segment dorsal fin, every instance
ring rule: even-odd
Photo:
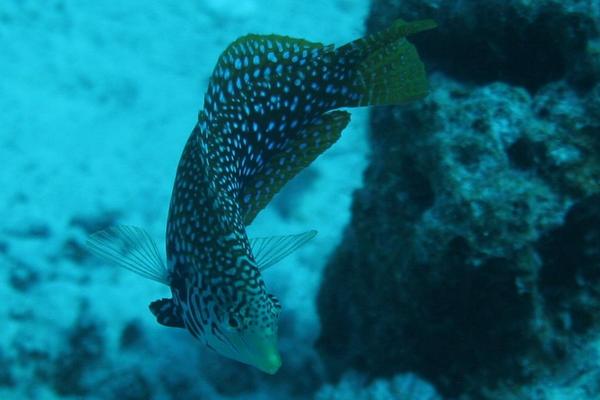
[[[264,35],[250,34],[241,37],[234,41],[223,51],[218,60],[210,80],[210,84],[205,99],[205,110],[212,120],[215,103],[225,104],[231,101],[235,102],[239,99],[257,99],[258,95],[257,90],[265,90],[268,95],[276,93],[282,98],[286,97],[292,98],[294,94],[293,83],[299,78],[307,80],[306,72],[325,55],[334,51],[334,46],[281,35]],[[283,90],[287,82],[291,84],[287,89]],[[257,105],[251,102],[250,107]]]
[[[306,66],[316,59],[334,50],[334,46],[292,37],[272,34],[268,35],[248,34],[237,39],[228,46],[220,56],[210,81],[217,87],[221,86],[226,91],[223,95],[227,96],[233,94],[228,92],[235,91],[237,95],[248,95],[257,87],[264,87],[266,83],[279,80],[283,75],[296,78],[295,74],[299,70],[305,70]]]
[[[291,37],[284,35],[270,34],[266,35],[258,34],[248,34],[238,38],[234,41],[224,50],[219,59],[217,66],[218,68],[222,63],[230,64],[231,58],[242,57],[247,55],[251,57],[245,65],[243,57],[241,60],[241,67],[236,69],[241,70],[250,65],[259,65],[252,60],[252,56],[256,54],[263,55],[268,55],[271,51],[278,60],[274,60],[269,56],[266,61],[277,63],[284,62],[290,60],[293,55],[307,49],[321,49],[325,51],[331,51],[335,47],[332,45],[325,45],[319,42],[312,42],[304,39]],[[289,57],[279,59],[286,51],[290,52]]]
[[[264,208],[281,188],[286,183],[312,162],[324,151],[337,141],[342,131],[350,121],[350,113],[343,111],[333,111],[318,118],[310,125],[303,129],[294,140],[288,142],[284,148],[267,162],[251,177],[245,182],[240,196],[244,219],[244,223],[248,225],[253,221],[258,212]]]

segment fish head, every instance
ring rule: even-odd
[[[250,304],[251,310],[235,310],[231,309],[220,318],[219,326],[220,336],[209,335],[207,339],[209,346],[225,357],[250,365],[268,374],[275,374],[279,369],[282,363],[280,354],[277,347],[278,341],[278,319],[280,307],[274,296],[268,295],[262,300],[254,301]]]

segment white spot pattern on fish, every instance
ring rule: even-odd
[[[236,40],[221,55],[212,74],[198,121],[184,148],[177,170],[170,206],[166,232],[167,268],[158,257],[147,234],[138,228],[119,227],[101,232],[90,240],[92,249],[98,254],[148,278],[170,285],[173,298],[154,301],[149,307],[161,324],[185,328],[193,335],[223,355],[252,365],[268,373],[274,373],[281,363],[276,345],[278,317],[281,306],[274,296],[267,293],[260,271],[277,262],[313,237],[316,232],[310,231],[302,234],[249,240],[244,229],[267,204],[282,186],[335,142],[349,121],[350,114],[335,108],[402,103],[422,97],[428,92],[424,69],[413,46],[406,41],[405,36],[434,27],[433,21],[398,22],[387,30],[338,48],[277,35],[249,35]]]

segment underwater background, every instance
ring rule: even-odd
[[[0,0],[0,371],[0,399],[357,399],[361,400],[508,399],[600,399],[600,3],[596,0],[370,0],[212,0],[148,1]],[[278,235],[317,229],[320,235],[263,275],[268,288],[283,304],[279,332],[283,366],[274,377],[212,353],[185,331],[158,326],[147,305],[169,294],[169,289],[91,257],[83,244],[90,233],[117,223],[143,226],[163,245],[167,212],[177,161],[198,114],[209,77],[219,55],[230,42],[247,33],[274,33],[339,45],[385,28],[396,20],[436,19],[439,28],[408,39],[417,47],[430,77],[430,95],[406,106],[352,110],[352,121],[337,143],[284,188],[248,229],[252,236]]]

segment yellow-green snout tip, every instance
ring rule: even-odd
[[[220,353],[225,356],[250,365],[268,374],[275,374],[279,369],[282,363],[280,354],[277,348],[277,335],[270,332],[266,334],[260,331],[234,331],[226,333],[229,342],[232,346],[224,345],[224,341],[216,340],[211,343],[211,346]]]
[[[279,369],[282,363],[280,354],[277,348],[277,339],[276,335],[271,335],[265,336],[255,333],[246,336],[246,343],[251,344],[251,364],[263,372],[270,374],[275,374]]]
[[[272,349],[265,354],[263,358],[256,366],[262,371],[269,374],[275,374],[280,368],[282,363],[280,355],[277,349]]]

